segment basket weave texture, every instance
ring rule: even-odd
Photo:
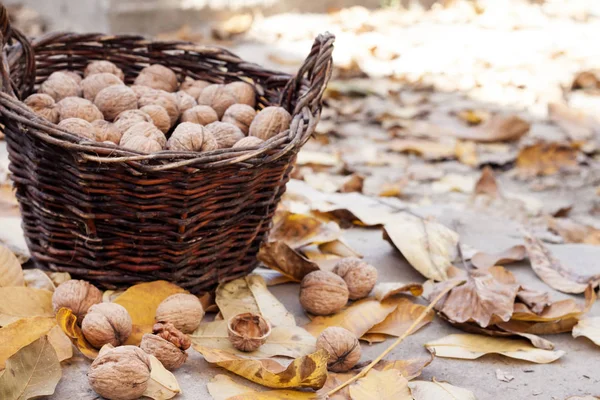
[[[307,58],[295,76],[268,70],[243,60],[224,49],[177,41],[165,42],[150,41],[140,36],[62,33],[50,33],[31,42],[9,24],[6,9],[0,6],[0,28],[3,44],[1,73],[0,114],[9,150],[10,168],[22,214],[25,237],[33,260],[37,266],[54,271],[69,272],[73,277],[86,279],[104,287],[161,279],[171,281],[195,293],[210,291],[219,283],[248,274],[257,265],[256,254],[270,227],[273,214],[287,182],[297,153],[313,132],[320,116],[322,96],[331,73],[334,36],[327,33],[318,36]],[[81,71],[92,60],[110,60],[125,72],[127,83],[131,83],[141,69],[150,64],[162,64],[174,70],[182,81],[186,76],[218,83],[251,79],[257,90],[259,108],[279,103],[293,115],[290,129],[270,139],[260,148],[224,149],[201,153],[165,151],[153,154],[144,154],[82,139],[37,116],[21,102],[54,71],[67,69]]]

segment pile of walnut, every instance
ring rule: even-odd
[[[81,326],[83,335],[92,346],[100,350],[99,356],[92,363],[87,376],[91,386],[98,394],[108,399],[118,400],[135,399],[140,398],[147,389],[151,370],[148,354],[153,355],[168,369],[179,368],[187,359],[186,351],[191,344],[188,334],[193,332],[199,325],[205,313],[199,300],[195,295],[182,293],[169,296],[158,306],[155,318],[157,322],[153,327],[153,334],[144,334],[140,346],[124,345],[132,331],[132,320],[126,309],[115,303],[103,303],[102,292],[94,286],[83,280],[69,280],[58,286],[53,294],[52,301],[55,312],[64,307],[72,310]]]
[[[180,84],[177,73],[157,63],[142,69],[131,87],[125,85],[123,71],[110,61],[94,61],[87,65],[82,78],[76,71],[58,71],[53,73],[41,84],[37,93],[28,97],[25,102],[35,113],[71,133],[86,139],[120,146],[127,149],[145,153],[153,153],[163,150],[200,152],[226,148],[254,148],[290,127],[291,115],[282,107],[268,107],[256,112],[256,91],[252,85],[241,81],[225,84],[215,84],[205,81],[187,78]]]

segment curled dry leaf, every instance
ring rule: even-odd
[[[425,277],[438,281],[448,280],[447,270],[456,256],[457,245],[459,238],[458,234],[438,222],[425,219],[406,213],[400,213],[389,219],[384,226],[384,232],[393,244],[403,255],[411,265]]]
[[[54,317],[54,312],[52,306],[52,292],[46,290],[15,286],[10,287],[0,287],[0,326],[4,326],[9,324],[22,318],[37,316],[48,317]]]
[[[553,175],[563,170],[575,169],[578,165],[578,158],[579,151],[575,146],[557,143],[538,143],[522,148],[517,156],[516,165],[520,176],[525,177]]]
[[[6,369],[4,374],[0,375],[0,398],[8,400],[26,400],[43,396],[48,396],[53,394],[57,384],[61,378],[62,374],[60,363],[54,349],[46,336],[43,336],[30,344],[22,348],[15,354],[10,357],[6,362]]]
[[[155,356],[148,354],[151,365],[151,373],[147,388],[143,395],[143,396],[151,398],[155,400],[166,400],[172,398],[182,391],[174,375],[164,367],[160,361]]]
[[[257,258],[269,268],[278,271],[290,280],[296,282],[300,282],[304,276],[313,271],[319,270],[319,266],[298,252],[282,241],[276,241],[274,242],[266,242],[261,245]]]
[[[133,324],[132,332],[125,344],[130,345],[139,345],[142,337],[145,333],[151,333],[155,320],[156,309],[161,302],[171,295],[179,293],[185,293],[185,290],[175,285],[165,281],[155,281],[132,286],[114,300],[114,303],[121,305],[126,309],[131,317]]]
[[[341,257],[350,257],[363,258],[362,254],[361,254],[354,250],[347,244],[341,239],[337,239],[329,242],[319,244],[318,246],[319,250],[323,253],[335,255]]]
[[[317,399],[316,394],[309,392],[305,392],[286,390],[256,391],[246,386],[237,383],[228,376],[219,374],[214,377],[207,385],[207,389],[214,400],[280,400],[284,399],[291,400],[300,400]]]
[[[572,335],[576,338],[582,336],[586,337],[592,341],[597,345],[600,346],[600,317],[591,317],[580,320],[573,328]]]
[[[98,356],[98,350],[91,345],[87,340],[77,322],[77,318],[71,309],[62,308],[57,311],[56,320],[59,326],[66,335],[70,338],[72,342],[81,352],[86,357],[93,360]]]
[[[422,381],[414,381],[409,383],[408,385],[411,391],[412,396],[414,400],[476,400],[475,395],[470,391],[466,389],[454,386],[445,382],[439,382],[434,379],[432,382]]]
[[[553,362],[564,355],[564,351],[553,351],[540,349],[536,348],[526,341],[492,337],[488,337],[472,334],[453,334],[425,344],[425,347],[437,357],[465,359],[476,359],[487,354],[500,354],[512,358],[524,360],[542,364]]]
[[[327,379],[327,362],[329,355],[326,350],[320,350],[314,353],[295,359],[286,367],[271,359],[244,359],[232,353],[220,350],[212,349],[199,346],[194,346],[196,350],[203,355],[206,361],[224,368],[249,380],[264,386],[277,389],[302,388],[320,389]]]
[[[396,309],[386,317],[386,319],[372,327],[368,332],[368,334],[382,334],[392,336],[400,336],[406,332],[407,330],[426,308],[426,306],[416,304],[405,298],[394,299],[394,301],[397,305]],[[417,331],[422,327],[430,323],[434,319],[434,314],[433,310],[426,315],[426,317],[414,328],[413,333]]]
[[[11,250],[4,246],[0,245],[0,287],[17,286],[24,286],[24,278],[21,264],[17,258]]]
[[[366,376],[357,380],[354,384],[349,387],[350,396],[352,400],[378,400],[383,399],[406,400],[413,400],[408,385],[408,380],[398,371],[393,369],[382,371],[372,369]]]
[[[262,277],[264,280],[267,286],[274,286],[290,282],[295,282],[291,278],[281,273],[276,270],[265,268],[259,267],[254,270],[253,273]]]
[[[274,219],[274,224],[269,236],[269,242],[282,241],[292,248],[296,249],[311,244],[317,244],[330,242],[341,237],[342,232],[338,224],[331,221],[325,221],[309,215],[297,214],[286,211],[278,213]]]
[[[600,229],[578,223],[572,220],[565,218],[547,218],[549,230],[558,234],[568,243],[582,243],[594,245],[600,245]]]
[[[515,245],[499,253],[492,254],[481,252],[476,253],[471,259],[471,263],[476,267],[482,269],[486,269],[497,265],[501,265],[523,260],[527,254],[525,246],[521,245]]]
[[[562,265],[562,264],[539,239],[535,238],[530,234],[525,234],[525,244],[532,268],[538,277],[552,288],[565,293],[583,293],[590,284],[595,288],[600,282],[600,275],[592,276],[583,276]]]
[[[383,282],[377,284],[373,290],[373,294],[377,300],[382,301],[394,295],[401,293],[409,293],[415,296],[420,296],[423,292],[423,285],[418,283],[392,282]]]
[[[517,295],[517,299],[523,303],[536,314],[540,314],[546,307],[551,305],[552,303],[550,299],[549,293],[545,292],[541,292],[521,286]]]

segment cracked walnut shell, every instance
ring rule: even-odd
[[[115,86],[110,86],[103,89],[96,95],[94,103],[103,114],[106,120],[112,121],[121,113],[126,110],[137,109],[138,105],[137,97],[133,91],[133,90],[126,86],[122,85],[117,85]]]
[[[199,325],[205,314],[202,305],[197,297],[191,294],[182,293],[172,295],[168,297],[160,303],[156,311],[156,322],[171,323],[180,331],[188,334],[193,332]]]
[[[55,313],[61,308],[67,308],[73,311],[80,324],[91,306],[102,302],[102,292],[87,281],[79,280],[68,280],[58,286],[55,290],[52,297],[52,303]]]
[[[83,334],[90,344],[96,348],[100,348],[106,344],[110,344],[114,346],[119,346],[126,342],[132,331],[132,320],[126,309],[121,305],[114,303],[99,303],[91,306],[88,311],[82,322],[82,330]]]
[[[262,111],[258,112],[251,124],[249,130],[249,135],[258,137],[264,140],[267,140],[286,130],[290,127],[291,120],[291,116],[283,107],[265,107]]]
[[[58,71],[51,74],[40,86],[39,93],[43,93],[49,95],[57,102],[66,97],[80,97],[82,93],[79,83],[71,76],[64,72]]]
[[[216,112],[210,106],[202,105],[198,105],[187,110],[182,114],[181,119],[182,122],[190,122],[198,124],[205,126],[211,123],[218,121],[218,116]]]
[[[153,334],[145,334],[142,339],[140,346],[146,353],[154,355],[163,365],[166,368],[170,370],[178,368],[187,360],[187,354],[185,351],[190,347],[191,343],[190,339],[184,334],[178,330],[170,323],[164,324],[158,323],[153,326]]]
[[[59,113],[54,100],[51,96],[43,93],[38,93],[31,95],[24,100],[25,105],[32,109],[34,113],[54,124],[59,123]]]
[[[122,81],[124,81],[124,74],[122,70],[113,63],[109,61],[103,60],[98,61],[94,61],[88,64],[85,69],[84,73],[84,77],[88,78],[87,77],[94,74],[105,73],[109,73],[114,75],[118,77]]]
[[[111,86],[120,85],[124,85],[121,79],[119,79],[116,75],[109,73],[97,73],[89,76],[82,80],[80,85],[83,93],[83,97],[88,100],[93,101],[98,93],[105,88]]]
[[[305,310],[316,315],[330,315],[340,310],[347,304],[349,295],[348,288],[343,279],[337,275],[331,272],[318,270],[308,274],[301,280],[300,295],[300,303]]]
[[[349,294],[349,298],[352,300],[357,300],[368,296],[371,291],[374,287],[376,283],[378,275],[377,269],[373,266],[357,258],[349,257],[341,260],[336,264],[332,272],[342,277],[348,286]]]
[[[216,121],[206,126],[206,130],[212,134],[216,140],[219,148],[230,148],[237,142],[245,137],[241,130],[237,126],[224,122]]]
[[[96,106],[91,101],[77,97],[66,97],[57,103],[56,106],[59,112],[59,118],[61,121],[69,118],[77,118],[92,122],[96,120],[103,120],[104,116]]]
[[[70,118],[59,121],[58,127],[62,128],[70,133],[85,139],[95,140],[95,128],[88,121],[78,118]]]
[[[265,343],[271,332],[271,325],[262,316],[251,313],[243,313],[230,318],[227,325],[228,331],[228,337],[233,347],[240,351],[251,352],[256,350]]]
[[[360,359],[361,355],[361,347],[359,341],[353,333],[341,327],[328,327],[317,337],[316,346],[316,350],[325,349],[329,354],[327,365],[328,370],[335,372],[346,372],[356,365]]]
[[[174,71],[160,64],[153,64],[143,69],[136,78],[134,82],[135,85],[146,86],[158,90],[163,90],[167,92],[175,92],[179,85],[177,77]]]
[[[248,134],[250,126],[253,120],[256,115],[256,111],[252,107],[245,104],[234,104],[227,109],[222,118],[222,122],[230,123],[236,126],[246,135]]]

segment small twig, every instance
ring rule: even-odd
[[[408,336],[409,336],[418,325],[434,307],[438,301],[442,299],[451,289],[465,282],[457,280],[445,288],[442,292],[438,294],[407,330],[393,343],[359,373],[347,381],[341,384],[327,393],[327,396],[330,396],[352,383],[366,375],[370,370]]]

